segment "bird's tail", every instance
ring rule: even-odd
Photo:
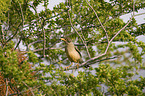
[[[84,62],[82,58],[81,58],[79,62],[82,63]],[[86,68],[91,67],[88,65],[83,66]]]

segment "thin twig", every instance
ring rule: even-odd
[[[21,36],[23,36],[23,32],[21,31],[23,31],[24,23],[24,17],[22,7],[19,1],[18,1],[20,8],[21,12],[22,24],[22,28],[21,29],[23,30],[20,31],[21,35],[20,39],[15,48],[16,49],[19,45],[23,37]]]
[[[41,49],[32,50],[32,52],[36,52],[44,50],[42,49],[44,48],[39,48]],[[49,50],[56,49],[56,48],[47,47],[49,48],[45,48],[45,50]],[[21,51],[23,54],[30,52],[28,51]]]
[[[45,57],[45,43],[46,45],[45,33],[44,26],[42,30],[43,32],[43,57]]]
[[[8,96],[8,81],[6,77],[6,92],[5,96]]]
[[[4,33],[2,25],[1,26],[2,36],[0,36],[0,37],[2,41],[1,40],[1,45],[3,48],[4,44]]]
[[[55,43],[59,43],[57,42],[61,40],[59,38],[57,41],[50,45],[52,46],[49,47],[44,49],[46,50],[50,49],[48,50],[52,49],[56,49],[55,48],[51,48],[55,45],[57,44]],[[44,50],[42,49],[44,48],[39,48],[41,49],[32,50],[32,52],[36,52]],[[29,51],[20,51],[24,54],[28,52]],[[31,44],[35,43],[37,42],[34,42]],[[39,42],[39,41],[38,40],[38,42]],[[41,42],[41,41],[40,40],[40,42]]]
[[[89,56],[90,59],[91,57],[88,50],[86,45],[80,34],[78,32],[74,27],[71,21],[71,19],[70,14],[68,9],[68,12],[70,23],[75,32],[76,32],[81,39],[86,48],[88,56]]]
[[[35,96],[31,87],[29,87],[26,83],[22,81],[23,84],[28,87],[28,88],[31,92],[33,96]]]
[[[91,57],[91,56],[89,52],[87,44],[85,40],[85,38],[82,32],[82,31],[81,29],[82,37],[84,40],[84,42],[83,43],[86,49],[87,53],[89,57],[90,59]]]
[[[21,11],[22,23],[23,26],[22,27],[23,29],[24,23],[24,17],[22,8],[20,2],[18,1]]]
[[[87,3],[91,8],[95,14],[98,20],[101,25],[101,26],[105,32],[106,34],[107,40],[109,43],[109,40],[107,32],[100,20],[96,12],[93,7],[89,4],[87,0],[86,1]]]
[[[19,45],[22,39],[21,38],[23,37],[20,37],[20,39],[17,44],[15,48],[13,49],[17,50],[16,49]]]
[[[2,39],[0,40],[4,40],[4,35],[3,26],[1,24],[2,35]]]
[[[38,40],[36,41],[35,41],[31,43],[28,44],[28,50],[30,46],[36,43],[39,43],[44,41],[42,40]]]
[[[18,93],[13,93],[7,96],[19,95],[29,90],[29,89],[22,91]],[[39,87],[32,88],[32,91],[36,90],[38,88],[42,86],[37,86]]]
[[[109,42],[111,43],[116,36],[123,30],[126,28],[131,21],[134,16],[132,16],[126,25],[115,34]]]
[[[91,56],[89,52],[88,47],[86,42],[85,37],[83,34],[82,30],[81,30],[82,37],[82,38],[84,42],[83,43],[86,49],[87,53],[89,57],[90,59],[91,57]],[[81,25],[82,21],[81,23],[81,15],[80,18],[80,28],[83,29]],[[82,6],[81,4],[80,7]],[[79,14],[80,16],[80,11]]]

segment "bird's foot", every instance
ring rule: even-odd
[[[70,66],[68,66],[64,68],[67,69],[65,70],[69,69]]]
[[[66,67],[65,68],[66,70],[69,69],[70,66],[72,66],[73,63],[70,63],[72,64]]]

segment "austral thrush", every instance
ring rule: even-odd
[[[82,63],[83,61],[81,57],[81,55],[79,51],[74,45],[70,38],[61,38],[61,41],[62,39],[65,43],[66,44],[65,49],[66,54],[68,58],[71,62],[71,63],[72,64],[67,67],[66,68],[66,69],[70,67],[73,63],[72,62],[78,63]],[[78,67],[78,66],[77,65],[77,67]]]

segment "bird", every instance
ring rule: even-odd
[[[82,57],[80,52],[75,46],[72,41],[69,37],[65,37],[67,38],[60,38],[61,40],[65,42],[66,46],[65,47],[65,51],[68,58],[71,62],[71,63],[72,64],[65,68],[67,69],[74,63],[72,62],[79,63],[83,63]],[[78,65],[77,63],[77,67],[78,69]]]

